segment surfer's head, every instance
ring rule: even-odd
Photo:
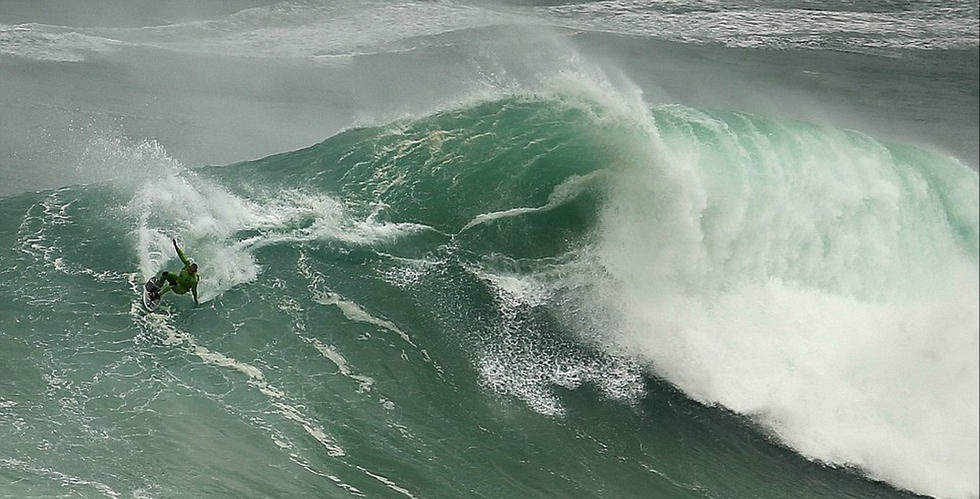
[[[189,272],[192,274],[196,274],[198,270],[198,266],[196,263],[192,263],[189,267]]]

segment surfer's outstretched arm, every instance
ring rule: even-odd
[[[178,256],[184,265],[187,266],[191,264],[191,263],[184,254],[178,246],[175,238],[172,238],[173,245],[175,249]]]

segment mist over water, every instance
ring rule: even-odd
[[[980,407],[977,6],[969,3],[871,4],[568,2],[473,4],[461,2],[114,2],[90,4],[0,2],[0,303],[0,491],[6,494],[159,497],[209,495],[333,496],[822,497],[977,497]],[[168,296],[158,314],[142,311],[137,293],[146,277],[176,266],[172,236],[202,268],[201,308],[184,296]]]

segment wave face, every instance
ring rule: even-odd
[[[0,19],[0,495],[110,497],[953,497],[980,497],[980,330],[978,260],[978,5],[974,0],[852,1],[430,0],[226,0],[205,2],[101,1],[3,3]],[[141,310],[139,290],[146,277],[177,268],[171,237],[202,267],[201,307],[186,296],[168,295],[155,314]]]
[[[742,113],[661,104],[633,112],[585,99],[522,96],[494,99],[384,126],[349,129],[311,147],[225,167],[186,169],[156,142],[102,141],[107,157],[125,158],[126,169],[109,181],[0,199],[0,347],[5,375],[1,400],[3,489],[13,495],[71,493],[85,495],[409,496],[784,497],[899,497],[911,492],[946,497],[975,497],[978,492],[978,177],[956,160],[851,131]],[[201,308],[186,297],[168,296],[158,314],[142,312],[136,291],[147,276],[175,266],[171,235],[202,268]]]

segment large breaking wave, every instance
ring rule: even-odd
[[[254,285],[309,288],[321,305],[337,308],[349,321],[378,327],[406,355],[445,374],[426,348],[437,330],[462,353],[483,389],[555,418],[567,413],[561,390],[593,385],[603,396],[632,405],[645,396],[645,379],[651,375],[667,380],[695,400],[748,416],[782,443],[811,459],[856,468],[904,489],[945,496],[977,495],[978,451],[978,175],[955,160],[848,131],[733,112],[709,111],[671,105],[631,113],[592,101],[551,96],[499,99],[385,126],[348,130],[312,147],[226,167],[186,169],[153,142],[132,146],[106,140],[100,147],[125,151],[127,167],[113,181],[3,200],[5,216],[24,218],[16,232],[20,254],[63,272],[96,276],[132,272],[135,283],[167,266],[170,236],[178,236],[203,267],[202,298],[221,302],[231,323],[295,309],[286,300],[275,304],[230,297]],[[199,346],[191,335],[163,333],[211,364],[238,369],[279,407],[279,413],[303,425],[338,457],[345,452],[317,422],[287,401],[256,367]],[[293,329],[364,391],[373,385],[332,346],[294,324]],[[93,259],[78,249],[72,227],[88,227],[127,249]],[[6,275],[8,290],[25,288],[21,275]]]

